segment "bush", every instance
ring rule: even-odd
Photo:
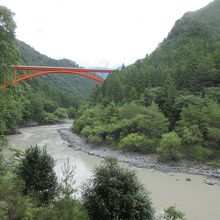
[[[167,160],[175,160],[179,159],[179,153],[181,142],[181,138],[174,132],[169,132],[171,133],[167,133],[162,136],[162,141],[161,139],[160,145],[157,149],[157,151],[161,156],[163,158]]]
[[[47,203],[55,197],[58,184],[56,175],[53,169],[54,169],[55,162],[53,158],[48,154],[46,148],[41,149],[37,146],[31,146],[25,150],[24,157],[21,161],[18,167],[17,174],[18,178],[24,181],[24,194],[34,195],[39,201],[43,203]]]
[[[59,121],[58,117],[52,113],[49,113],[45,112],[42,117],[41,123],[46,124],[53,124]]]
[[[71,119],[75,118],[77,112],[76,108],[72,107],[69,107],[68,110],[68,117]]]
[[[67,109],[59,107],[58,107],[54,113],[59,119],[63,119],[68,118]]]
[[[165,210],[165,214],[164,216],[165,220],[182,220],[186,219],[184,217],[185,215],[181,212],[177,210],[175,206],[172,206],[166,209]]]
[[[182,138],[182,142],[183,146],[190,148],[188,147],[194,146],[198,144],[201,144],[203,142],[203,138],[198,126],[196,125],[191,125],[193,126],[185,127],[181,128],[181,130],[179,130],[180,136]]]
[[[88,141],[91,143],[101,143],[102,141],[101,137],[100,137],[96,135],[91,135],[88,137]]]
[[[119,147],[123,149],[134,151],[136,151],[144,153],[152,153],[154,150],[156,145],[154,140],[147,139],[144,135],[141,135],[136,133],[132,133],[130,134],[129,134],[125,137],[120,140]]]
[[[92,128],[90,126],[86,126],[81,130],[81,134],[86,137],[89,137],[92,133]]]
[[[212,166],[218,168],[220,167],[220,160],[213,160],[211,163]]]
[[[104,163],[100,167],[96,168],[94,174],[94,178],[90,179],[88,183],[84,186],[82,195],[85,209],[86,209],[91,220],[101,220],[105,219],[107,220],[116,219],[129,220],[133,219],[152,220],[153,218],[153,211],[149,197],[147,192],[145,192],[142,185],[138,181],[136,176],[134,172],[124,168],[120,167],[117,162],[115,158],[107,158]]]
[[[81,203],[76,200],[70,199],[63,199],[58,201],[57,201],[52,205],[54,206],[44,206],[36,208],[33,213],[34,216],[33,219],[40,220],[65,220],[88,220],[87,214],[82,210]]]
[[[135,116],[141,113],[146,113],[146,108],[144,108],[144,107],[137,104],[133,101],[132,102],[123,104],[119,109],[119,115],[121,119],[131,119],[135,118]]]
[[[211,150],[209,149],[207,149],[201,146],[197,146],[196,148],[195,146],[195,159],[199,161],[204,161],[210,158],[212,155],[213,154]]]

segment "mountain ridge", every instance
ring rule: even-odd
[[[121,150],[136,151],[143,153],[158,153],[163,160],[171,160],[176,161],[180,159],[188,159],[203,162],[209,160],[218,160],[220,165],[220,103],[220,7],[219,0],[215,0],[206,7],[197,11],[184,14],[182,18],[178,20],[162,43],[149,55],[142,59],[137,60],[135,63],[117,70],[107,77],[102,87],[95,90],[86,106],[82,106],[74,122],[73,131],[86,137],[88,141],[96,143],[105,142]]]

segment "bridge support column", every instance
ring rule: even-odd
[[[17,72],[16,68],[13,68],[13,81],[17,80],[16,79]]]

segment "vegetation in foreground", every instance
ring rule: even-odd
[[[57,180],[54,170],[55,160],[47,153],[46,148],[41,149],[36,145],[26,149],[23,155],[19,152],[14,153],[8,162],[2,159],[0,169],[1,174],[0,183],[0,219],[5,220],[9,219],[14,220],[24,220],[28,219],[45,220],[45,219],[58,220],[62,219],[66,220],[70,220],[88,219],[86,212],[82,206],[82,201],[75,199],[73,194],[74,190],[69,188],[69,183],[71,183],[71,170],[66,170],[64,179],[61,182]],[[2,157],[2,151],[0,154]]]
[[[90,179],[87,184],[84,185],[83,196],[83,202],[86,209],[91,220],[100,220],[104,219],[108,220],[115,219],[145,219],[152,220],[154,211],[148,194],[143,187],[139,182],[134,172],[124,168],[120,167],[117,163],[116,159],[112,158],[107,158],[104,164],[97,168],[94,173],[94,178]]]
[[[148,194],[138,180],[134,172],[119,166],[117,162],[114,158],[107,158],[102,165],[95,170],[93,179],[88,180],[82,189],[82,199],[76,199],[74,195],[75,190],[71,184],[73,184],[74,170],[68,163],[64,165],[63,172],[64,176],[59,183],[53,169],[55,164],[54,159],[47,153],[46,148],[41,148],[37,146],[31,146],[23,153],[16,151],[7,162],[4,158],[2,151],[0,151],[0,172],[1,176],[0,181],[0,219],[22,220],[29,219],[43,220],[47,219],[54,220],[68,220],[99,219],[114,220],[118,219],[125,220],[149,220],[154,219],[152,204]],[[165,211],[167,217],[164,219],[183,219],[183,215],[174,208],[176,207],[171,207]]]

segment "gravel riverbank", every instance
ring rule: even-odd
[[[69,130],[70,129],[57,129],[62,139],[68,142],[69,146],[75,149],[75,150],[79,150],[91,155],[99,157],[104,158],[108,156],[112,156],[116,157],[118,161],[128,163],[129,165],[141,168],[152,169],[164,172],[179,172],[189,174],[201,175],[205,176],[209,178],[216,179],[220,182],[220,169],[207,166],[203,165],[193,165],[189,163],[185,162],[181,165],[173,165],[166,163],[158,162],[158,159],[157,155],[144,155],[132,152],[126,152],[116,149],[108,147],[103,145],[99,146],[95,146],[88,143],[85,138],[80,137]],[[214,184],[208,181],[207,184],[212,185]],[[190,178],[185,180],[190,181]]]

